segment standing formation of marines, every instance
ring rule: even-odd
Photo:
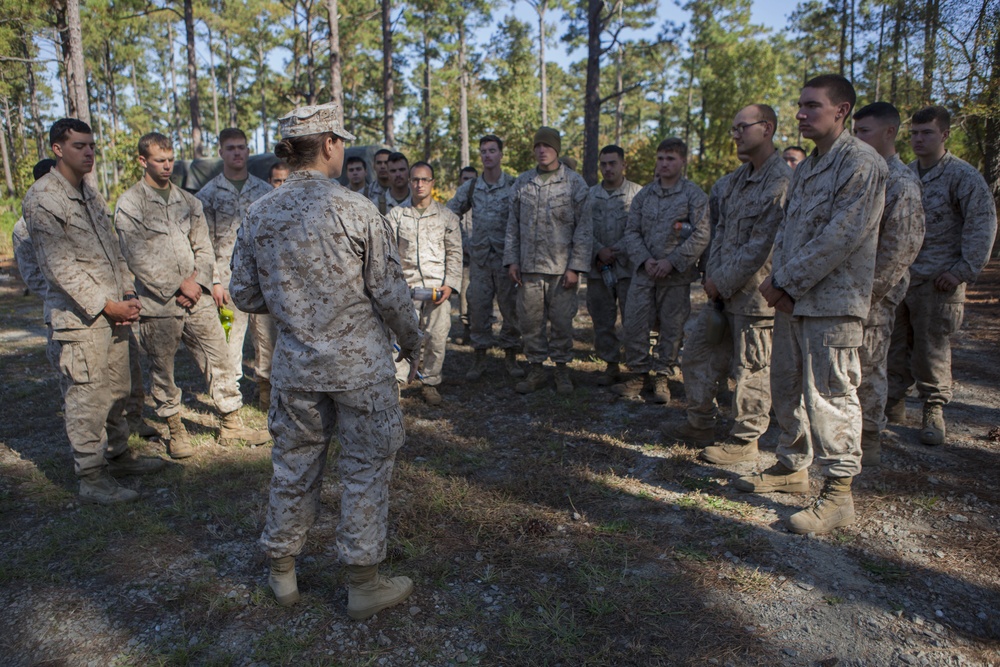
[[[670,402],[670,381],[685,383],[686,419],[662,427],[668,439],[699,444],[703,460],[721,465],[755,461],[772,408],[779,428],[776,465],[734,481],[747,492],[809,492],[808,466],[817,461],[826,481],[818,498],[786,522],[793,533],[826,532],[855,521],[851,486],[863,466],[880,465],[880,434],[887,420],[904,421],[906,393],[914,383],[922,405],[921,443],[939,445],[947,441],[943,407],[951,399],[950,336],[961,326],[965,288],[985,266],[996,232],[996,210],[986,182],[975,169],[946,151],[951,119],[942,107],[928,107],[911,118],[911,141],[917,160],[905,167],[894,150],[901,119],[893,105],[878,102],[855,111],[855,88],[842,76],[822,75],[804,84],[798,102],[798,128],[816,149],[775,148],[778,120],[771,106],[751,103],[736,114],[731,131],[742,166],[717,181],[709,196],[684,176],[688,146],[670,138],[657,146],[655,180],[643,188],[627,180],[624,149],[607,145],[598,156],[603,182],[590,188],[566,162],[558,130],[542,126],[533,138],[536,167],[514,179],[502,171],[503,141],[491,133],[480,139],[481,176],[472,171],[445,207],[433,200],[434,167],[383,148],[375,153],[373,181],[362,158],[346,160],[347,188],[334,181],[344,169],[345,132],[337,104],[303,107],[284,117],[269,184],[248,174],[246,135],[227,129],[218,138],[224,171],[194,197],[170,184],[174,155],[168,138],[152,132],[138,142],[143,179],[118,199],[113,228],[104,199],[84,181],[94,162],[93,132],[80,120],[60,120],[49,133],[56,166],[30,189],[23,203],[25,224],[15,229],[16,253],[29,286],[44,295],[51,358],[61,375],[67,429],[83,501],[108,504],[136,499],[114,476],[155,472],[165,463],[127,448],[126,400],[135,394],[137,355],[128,353],[135,322],[150,364],[156,413],[167,422],[170,456],[181,459],[194,453],[183,427],[172,364],[180,341],[191,350],[222,418],[221,441],[274,442],[270,503],[261,545],[271,560],[269,583],[281,605],[298,601],[295,561],[315,520],[330,441],[337,435],[342,496],[336,549],[349,574],[348,614],[360,620],[409,597],[412,581],[378,573],[385,556],[389,481],[404,434],[398,387],[420,376],[425,402],[438,406],[453,292],[465,295],[473,360],[464,378],[477,382],[486,372],[490,347],[498,346],[517,393],[533,393],[549,383],[543,363],[553,361],[557,393],[575,391],[569,373],[581,272],[585,274],[597,356],[606,364],[596,382],[618,395]],[[269,434],[245,429],[238,420],[243,339],[248,327],[254,339],[260,402],[269,409]],[[719,439],[717,395],[733,379],[733,427]],[[710,303],[689,323],[691,284],[700,279]],[[234,308],[228,346],[215,309]],[[530,367],[526,375],[516,360],[522,348]],[[503,321],[494,334],[494,301]]]

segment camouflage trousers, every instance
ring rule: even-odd
[[[419,369],[422,375],[421,382],[426,385],[436,386],[442,383],[442,371],[451,323],[451,306],[449,300],[437,305],[430,301],[414,301],[421,331],[424,335],[420,353]],[[396,362],[396,379],[403,382],[407,379],[410,368],[409,361]]]
[[[779,312],[775,317],[771,374],[772,405],[781,430],[776,454],[780,463],[793,470],[806,469],[816,458],[825,476],[840,477],[856,476],[861,470],[861,451],[860,444],[862,417],[857,391],[861,373],[859,351],[864,336],[861,320],[850,316],[828,317],[795,317]]]
[[[567,363],[573,360],[573,320],[578,310],[578,284],[568,290],[562,286],[563,275],[529,273],[522,275],[522,285],[517,291],[517,320],[523,336],[525,357],[529,363],[542,363],[548,358],[557,363]]]
[[[516,348],[521,345],[521,336],[517,319],[517,287],[501,264],[500,259],[486,264],[471,263],[467,290],[469,323],[471,331],[472,344],[475,349],[486,349],[495,346],[505,349]],[[493,336],[494,306],[494,298],[498,304],[502,319],[501,327],[498,339]]]
[[[129,361],[131,384],[131,390],[126,402],[126,415],[138,417],[142,416],[145,400],[145,393],[142,373],[140,344],[138,338],[138,325],[131,325],[129,329]]]
[[[208,390],[217,410],[222,414],[238,410],[243,404],[237,380],[227,362],[228,356],[224,332],[219,322],[216,309],[211,299],[204,297],[183,317],[152,317],[140,319],[141,343],[149,359],[151,380],[151,394],[154,400],[156,415],[165,419],[180,412],[182,392],[175,382],[175,360],[179,346],[182,341],[192,355],[205,380]]]
[[[915,383],[921,399],[924,403],[943,405],[949,403],[953,395],[951,367],[951,335],[961,327],[964,315],[965,285],[960,285],[954,292],[942,292],[934,288],[933,280],[910,286],[904,299],[898,306],[888,354],[888,398],[895,400],[903,399],[909,387]]]
[[[459,295],[459,306],[460,320],[465,327],[470,325],[468,310],[468,296],[467,292],[471,276],[471,269],[469,264],[463,264],[463,270],[462,283]]]
[[[661,375],[677,376],[679,369],[679,356],[682,343],[684,326],[690,314],[690,285],[649,284],[644,281],[633,280],[629,290],[624,319],[625,361],[630,370],[635,373],[646,373],[652,370]],[[649,334],[657,320],[660,326],[655,357],[650,354]]]
[[[622,359],[622,340],[616,330],[616,324],[620,312],[623,324],[625,316],[626,306],[631,279],[625,278],[617,281],[614,289],[609,289],[600,276],[588,278],[586,299],[588,311],[593,321],[595,354],[606,363],[619,363]]]
[[[339,442],[338,470],[340,481],[340,521],[337,528],[336,548],[341,562],[350,565],[373,565],[385,560],[390,481],[396,453],[404,441],[403,413],[400,409],[396,381],[391,379],[357,390],[332,393],[322,393],[273,389],[269,426],[274,442],[272,453],[273,472],[267,516],[260,544],[267,556],[274,558],[299,555],[318,513],[329,445],[335,435]]]
[[[714,428],[718,413],[717,395],[730,375],[734,378],[733,409],[734,423],[730,435],[744,442],[756,441],[768,428],[771,403],[770,370],[774,318],[760,317],[726,313],[728,325],[725,337],[717,344],[712,344],[707,340],[708,324],[713,308],[708,303],[688,327],[682,359],[684,386],[687,399],[687,419],[693,427],[703,429]]]
[[[234,311],[234,315],[228,345],[230,367],[235,374],[237,383],[243,376],[243,352],[246,334],[249,328],[255,352],[255,362],[254,366],[255,380],[270,379],[273,353],[277,334],[276,326],[272,317],[268,314],[249,314],[236,309],[231,303],[226,306]]]
[[[73,453],[76,476],[84,476],[105,466],[105,460],[126,452],[129,430],[125,415],[125,403],[130,391],[128,327],[116,327],[98,327],[82,330],[54,330],[51,337],[58,348],[58,367],[63,398],[66,432]]]
[[[861,369],[861,381],[857,391],[862,410],[864,431],[878,433],[885,429],[887,421],[885,413],[888,386],[887,373],[888,354],[895,316],[895,306],[884,299],[871,307],[871,311],[864,324],[863,344],[859,350]]]

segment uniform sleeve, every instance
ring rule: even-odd
[[[866,157],[862,160],[844,160],[837,174],[838,182],[834,184],[834,189],[830,220],[818,230],[815,235],[781,266],[774,271],[773,280],[794,299],[799,299],[845,261],[865,240],[872,228],[871,221],[880,219],[884,204],[884,182],[887,168]]]
[[[983,177],[970,169],[962,178],[957,187],[957,198],[964,222],[962,229],[962,258],[948,270],[962,282],[973,282],[985,266],[991,253],[997,230],[997,217],[994,199]]]
[[[777,232],[783,217],[783,208],[788,181],[783,178],[772,183],[767,193],[767,203],[757,219],[753,221],[752,231],[748,242],[734,248],[723,257],[721,252],[714,251],[709,265],[715,268],[709,274],[722,296],[729,299],[737,292],[764,266],[771,254]],[[721,220],[714,233],[716,241],[721,238],[725,222]],[[713,240],[713,246],[717,248],[722,243],[716,244]],[[734,214],[733,218],[738,218],[738,214]]]
[[[192,216],[189,235],[189,239],[194,256],[195,267],[197,271],[195,279],[198,284],[210,292],[214,281],[214,269],[215,259],[214,250],[211,242],[201,200],[193,202]]]
[[[920,187],[915,178],[904,178],[899,191],[892,201],[887,201],[883,216],[883,222],[879,236],[876,257],[872,299],[873,304],[878,303],[900,282],[915,259],[922,245],[925,229],[925,217],[922,203]]]
[[[592,263],[593,233],[592,219],[584,214],[589,192],[589,188],[583,178],[578,175],[574,180],[574,186],[572,194],[573,200],[572,205],[576,222],[573,238],[573,245],[569,262],[568,269],[584,273],[588,272]]]
[[[410,291],[404,279],[391,228],[387,220],[380,216],[370,216],[369,222],[366,226],[367,236],[365,240],[364,275],[365,284],[371,294],[376,308],[388,326],[396,335],[399,346],[404,351],[413,351],[419,347],[421,337],[416,313],[410,295]]]
[[[581,221],[588,225],[591,229],[592,235],[592,245],[590,261],[590,266],[596,266],[597,257],[600,251],[605,247],[596,236],[594,233],[594,217],[593,213],[595,197],[588,191],[588,195],[584,203]]]
[[[463,237],[459,218],[450,212],[445,217],[445,233],[444,237],[445,257],[445,276],[444,285],[450,286],[455,293],[461,291],[463,272]]]
[[[165,301],[177,293],[180,283],[175,281],[177,271],[163,271],[157,264],[158,256],[147,256],[144,251],[144,228],[140,221],[143,213],[131,195],[131,190],[120,196],[115,213],[115,226],[122,255],[137,280],[149,291]]]
[[[508,217],[506,230],[503,261],[503,266],[507,267],[515,264],[520,265],[520,189],[516,180],[510,192]]]
[[[457,190],[456,193],[446,204],[447,208],[457,216],[461,217],[471,209],[469,188],[475,185],[477,179],[472,179],[462,184]]]
[[[671,264],[677,272],[684,272],[694,266],[709,243],[711,234],[709,219],[708,197],[698,189],[689,196],[689,219],[693,229],[691,235],[668,255]]]
[[[209,233],[210,242],[213,244],[213,253],[215,258],[213,269],[213,283],[223,283],[226,276],[229,272],[229,268],[230,264],[226,262],[226,258],[220,255],[219,250],[214,247],[217,239],[215,235],[217,230],[216,212],[212,200],[212,195],[215,187],[210,182],[195,195],[198,200],[202,203],[203,213]]]
[[[36,201],[24,206],[25,218],[36,253],[39,266],[49,285],[65,293],[73,303],[75,308],[93,320],[100,315],[109,299],[106,286],[97,284],[86,271],[81,271],[76,261],[76,249],[65,231],[66,217],[57,206],[45,207]]]
[[[642,237],[642,211],[647,194],[645,189],[637,194],[633,200],[630,210],[625,232],[622,241],[626,248],[630,258],[634,263],[637,270],[641,268],[652,256]]]
[[[264,299],[259,280],[253,230],[257,229],[257,220],[250,213],[245,223],[238,230],[232,258],[232,273],[228,288],[234,305],[243,312],[260,314],[269,312]]]
[[[22,279],[30,291],[38,296],[44,297],[47,290],[47,284],[38,264],[33,244],[27,230],[26,222],[22,218],[15,224],[12,234],[13,249],[19,272]]]

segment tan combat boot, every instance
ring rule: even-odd
[[[653,394],[652,402],[658,404],[664,404],[669,403],[671,396],[667,376],[658,374],[653,377],[652,395]]]
[[[139,497],[138,492],[121,486],[109,473],[106,469],[102,468],[80,477],[79,498],[82,503],[87,504],[109,505],[136,501]]]
[[[524,378],[526,374],[524,370],[520,366],[517,361],[517,351],[512,348],[505,349],[505,358],[504,363],[505,369],[509,376],[516,379]]]
[[[906,423],[906,410],[905,399],[888,399],[885,410],[885,414],[889,423],[893,424],[902,425]]]
[[[191,443],[188,433],[185,428],[180,414],[175,414],[167,417],[168,431],[168,453],[172,459],[180,459],[189,457],[194,455],[195,451]]]
[[[855,513],[851,489],[852,477],[828,477],[820,494],[810,508],[801,511],[791,516],[787,524],[790,531],[799,534],[814,533],[818,534],[827,533],[836,528],[855,523]]]
[[[378,573],[378,565],[366,566],[349,565],[347,569],[348,587],[348,600],[347,613],[353,620],[365,620],[383,609],[397,604],[409,597],[413,590],[413,583],[408,577],[402,576],[389,578]]]
[[[226,446],[238,445],[241,440],[250,446],[261,446],[271,440],[269,432],[264,429],[254,429],[246,428],[242,423],[236,411],[222,415],[222,423],[220,431],[219,444]]]
[[[781,492],[786,493],[807,493],[809,489],[808,469],[804,468],[797,471],[792,471],[779,462],[758,474],[739,478],[734,483],[735,488],[742,491],[761,493]]]
[[[134,413],[130,413],[125,416],[131,433],[136,434],[145,439],[160,436],[160,432],[154,426],[150,424],[143,418],[141,414]]]
[[[543,388],[547,383],[547,376],[542,363],[531,363],[528,373],[525,379],[515,385],[515,391],[522,394],[528,394]]]
[[[109,473],[114,476],[143,475],[159,471],[164,468],[166,462],[159,457],[145,456],[140,456],[133,450],[129,448],[126,452],[116,457],[107,460]]]
[[[945,421],[943,417],[943,406],[940,404],[924,404],[922,426],[919,436],[919,441],[923,444],[933,446],[939,446],[945,444],[946,428]]]
[[[557,363],[555,368],[554,377],[557,393],[564,395],[572,394],[574,387],[570,377],[568,368],[566,363]]]
[[[861,463],[863,467],[875,467],[880,466],[881,459],[880,435],[877,431],[862,430],[861,441],[862,456]]]
[[[468,381],[475,381],[480,379],[486,370],[487,360],[487,349],[476,349],[474,353],[474,357],[472,365],[465,375],[465,379]]]
[[[758,441],[744,442],[734,438],[730,438],[721,444],[707,447],[698,455],[704,460],[717,465],[728,465],[756,460],[758,453]]]
[[[266,414],[269,410],[272,390],[270,380],[269,378],[260,378],[257,380],[258,390],[258,408]]]
[[[295,569],[295,556],[290,556],[278,558],[272,558],[270,564],[270,571],[268,581],[270,587],[274,593],[279,605],[284,606],[291,606],[300,600]]]
[[[429,406],[437,406],[443,404],[443,398],[435,386],[427,385],[423,385],[421,391],[422,398]]]
[[[668,422],[662,425],[661,430],[665,438],[673,441],[700,446],[704,446],[710,444],[714,441],[714,428],[699,428],[694,426],[686,419],[682,422]]]
[[[617,384],[611,385],[611,392],[622,397],[633,398],[639,396],[644,386],[644,374],[633,373],[623,376],[623,381]]]
[[[618,363],[613,362],[609,362],[602,374],[598,376],[597,383],[600,386],[611,386],[618,381],[620,373],[620,367]]]

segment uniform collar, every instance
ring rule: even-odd
[[[69,182],[58,170],[53,168],[46,176],[52,176],[55,180],[65,192],[68,198],[81,202],[86,203],[94,199],[96,192],[87,184],[85,180],[81,182],[81,189],[78,189]]]

